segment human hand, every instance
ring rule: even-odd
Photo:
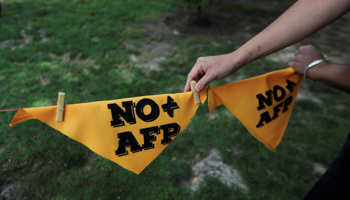
[[[195,64],[190,72],[187,77],[186,86],[185,84],[184,92],[187,92],[191,90],[190,83],[194,79],[197,83],[195,87],[195,91],[197,92],[201,91],[204,87],[209,87],[209,85],[212,81],[222,79],[235,72],[239,69],[240,65],[233,63],[237,63],[233,60],[234,57],[232,53],[228,54],[214,56],[202,57],[198,58]]]
[[[313,61],[321,59],[325,59],[323,55],[318,49],[311,45],[306,45],[308,46],[303,46],[299,48],[299,49],[295,54],[295,55],[292,59],[288,64],[290,67],[294,68],[294,70],[300,74],[303,74],[305,70],[305,68],[313,62]]]

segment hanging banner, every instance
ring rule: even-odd
[[[302,75],[295,72],[293,68],[287,68],[287,69],[275,71],[267,74],[252,78],[220,86],[209,88],[208,93],[209,109],[210,113],[218,106],[222,104],[238,119],[239,119],[252,135],[273,152],[280,142],[286,129],[296,98],[302,82]]]
[[[125,168],[138,174],[152,162],[165,148],[187,125],[196,112],[199,106],[195,104],[192,91],[187,93],[171,94],[138,97],[116,100],[67,105],[65,106],[63,122],[56,122],[56,106],[32,108],[25,108],[17,112],[11,124],[11,126],[29,119],[38,119],[71,138],[82,143],[98,154],[115,162]],[[200,99],[203,103],[206,99],[206,91],[200,92]]]
[[[71,138],[82,143],[98,154],[115,162],[121,166],[137,174],[141,173],[187,125],[197,111],[199,104],[195,104],[193,92],[168,94],[128,98],[115,100],[65,105],[64,111],[63,122],[56,122],[57,106],[26,108],[19,110],[12,121],[11,126],[29,119],[38,119]],[[284,134],[303,77],[292,69],[288,68],[245,80],[211,88],[199,92],[200,100],[203,104],[208,96],[210,113],[218,106],[222,104],[243,123],[250,133],[272,151],[276,148]]]

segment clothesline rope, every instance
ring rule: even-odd
[[[0,112],[16,111],[23,109],[22,108],[18,109],[14,109],[0,110]]]

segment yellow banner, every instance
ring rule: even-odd
[[[57,106],[30,108],[25,108],[17,112],[11,124],[11,126],[31,118],[38,119],[71,138],[82,143],[98,154],[115,162],[125,168],[138,174],[152,162],[165,148],[186,126],[198,109],[199,104],[196,105],[193,98],[193,92],[170,94],[138,97],[116,100],[66,105],[64,113],[64,122],[56,122]],[[200,99],[203,103],[206,99],[206,91],[200,92]]]
[[[129,98],[114,100],[69,105],[65,106],[63,122],[56,122],[56,116],[57,106],[30,108],[25,108],[17,112],[12,122],[11,126],[29,119],[38,119],[71,138],[82,143],[96,153],[117,163],[123,167],[138,174],[151,163],[180,132],[185,128],[196,112],[198,108],[194,101],[193,92],[167,94]],[[291,68],[288,68],[249,79],[204,90],[200,92],[200,99],[203,104],[207,97],[207,91],[209,96],[209,108],[210,114],[218,106],[223,104],[243,123],[249,132],[273,152],[281,140],[287,125],[301,83],[302,77]]]
[[[222,104],[238,119],[239,119],[252,135],[272,151],[275,151],[282,138],[288,123],[302,80],[302,76],[295,72],[293,68],[287,68],[287,69],[276,71],[263,75],[237,82],[215,87],[209,89],[208,93],[209,109],[210,113],[218,106]]]

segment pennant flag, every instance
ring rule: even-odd
[[[82,143],[98,154],[115,162],[121,166],[137,174],[141,173],[187,125],[196,112],[199,106],[194,101],[193,92],[168,94],[138,97],[115,100],[66,105],[64,111],[63,122],[56,122],[57,106],[30,108],[25,108],[18,111],[12,121],[11,126],[29,119],[38,119],[71,138]],[[243,123],[250,133],[273,152],[283,137],[303,77],[292,69],[288,68],[245,80],[211,88],[200,92],[200,99],[203,104],[208,96],[210,114],[218,106],[222,104]]]
[[[267,74],[236,82],[211,88],[209,88],[208,93],[209,108],[210,114],[218,106],[222,104],[238,119],[239,119],[252,135],[272,151],[275,151],[282,138],[288,123],[302,80],[302,75],[295,72],[293,68],[287,68],[287,69],[275,71]]]
[[[71,138],[82,143],[98,154],[115,162],[121,166],[137,174],[141,173],[165,148],[187,125],[196,112],[199,106],[195,104],[192,91],[187,93],[167,94],[129,98],[117,100],[93,102],[89,103],[75,104],[65,106],[63,122],[57,122],[56,119],[57,106],[30,108],[26,108],[19,110],[12,121],[11,126],[29,119],[38,119]],[[202,103],[206,100],[206,96],[207,91],[203,90],[200,94],[200,99]]]

